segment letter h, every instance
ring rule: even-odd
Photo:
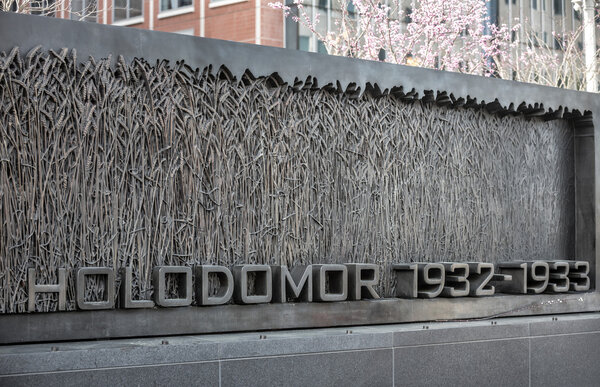
[[[35,284],[35,277],[36,271],[33,267],[28,270],[28,312],[34,312],[36,303],[36,293],[59,293],[58,304],[58,310],[62,311],[66,310],[66,270],[63,268],[58,269],[58,284]]]

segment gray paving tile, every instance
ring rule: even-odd
[[[295,356],[284,356],[221,361],[221,382],[223,387],[230,386],[371,386],[392,386],[392,349],[387,349],[325,353]]]
[[[175,386],[179,385],[186,386],[219,386],[219,366],[217,362],[178,364],[136,367],[128,367],[60,372],[5,376],[0,377],[0,385],[16,387],[21,386],[41,386],[48,387],[83,386],[88,387],[103,386]]]
[[[529,377],[528,364],[528,339],[510,339],[452,344],[443,344],[396,348],[394,353],[395,375],[395,386],[527,386]]]
[[[538,337],[531,339],[531,386],[600,386],[600,333],[582,333],[565,335]]]

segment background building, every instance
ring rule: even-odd
[[[560,37],[554,37],[552,31],[563,35],[581,28],[582,24],[582,16],[581,11],[574,9],[573,4],[571,0],[494,0],[491,5],[497,9],[491,9],[491,14],[492,20],[497,20],[497,24],[504,23],[510,26],[514,25],[515,21],[521,21],[524,26],[520,31],[522,42],[527,40],[524,34],[531,33],[536,39],[545,44],[556,49],[561,49],[561,44]],[[582,34],[579,35],[578,42],[579,49],[583,49],[583,43]]]
[[[283,31],[284,19],[281,11],[270,8],[267,4],[272,0],[97,0],[71,0],[66,9],[57,11],[57,17],[79,19],[81,14],[91,14],[83,20],[107,24],[170,32],[272,46],[283,47],[284,32]]]
[[[101,23],[192,35],[213,38],[326,53],[325,46],[308,29],[289,19],[284,18],[281,11],[273,9],[267,5],[274,0],[71,0],[66,8],[57,12],[57,17],[79,19],[81,14],[91,14],[83,20]],[[488,6],[491,20],[498,24],[506,23],[510,26],[521,20],[525,27],[519,31],[522,42],[527,39],[527,34],[556,49],[561,49],[560,39],[553,36],[552,31],[563,34],[581,28],[582,20],[581,12],[574,9],[571,0],[491,0]],[[335,27],[333,23],[340,13],[337,0],[307,0],[304,7],[309,14],[321,13],[321,22],[316,26],[324,32]],[[406,14],[410,13],[411,0],[401,0],[400,4]],[[578,40],[579,49],[583,47],[583,40],[581,35]],[[292,0],[285,0],[292,6]]]

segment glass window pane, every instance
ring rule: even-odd
[[[40,15],[55,16],[54,7],[55,9],[55,0],[37,0],[35,1],[31,1],[30,4],[31,14]],[[11,4],[16,5],[16,1]]]
[[[127,0],[114,0],[114,20],[117,21],[122,20],[127,18]]]
[[[142,0],[129,0],[130,7],[129,12],[129,17],[135,17],[142,16]]]
[[[326,46],[325,46],[323,42],[319,40],[318,43],[317,52],[320,53],[326,54],[327,52]]]
[[[126,11],[126,9],[120,8],[115,8],[114,13],[114,21],[117,21],[122,20],[127,18]]]
[[[161,3],[160,7],[161,11],[172,9],[174,8],[173,3],[176,1],[174,0],[161,0],[160,5]]]
[[[127,0],[113,0],[114,4],[115,10],[120,9],[126,9],[127,7]]]
[[[305,51],[309,51],[309,47],[310,37],[308,36],[299,36],[299,50]]]
[[[79,20],[81,16],[79,16],[82,12],[83,4],[83,0],[71,0],[71,13],[70,18],[75,20]]]
[[[321,9],[317,8],[314,12],[320,14],[320,22],[314,26],[317,27],[315,28],[317,32],[323,35],[327,35],[327,25],[328,19],[327,10],[325,9]]]
[[[562,1],[560,0],[554,0],[554,13],[558,15],[561,15],[562,13]]]
[[[89,22],[96,22],[97,16],[97,8],[96,4],[97,4],[96,0],[87,0],[83,2],[84,5],[83,14],[87,16],[82,20]]]
[[[355,12],[355,7],[353,3],[352,2],[348,2],[347,6],[347,10],[349,14],[353,15]]]

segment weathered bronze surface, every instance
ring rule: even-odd
[[[480,109],[448,108],[417,101],[409,104],[390,94],[377,98],[367,93],[359,97],[322,89],[295,89],[269,78],[231,80],[224,71],[213,74],[163,62],[154,66],[137,59],[132,65],[119,60],[114,69],[108,60],[90,60],[77,66],[74,49],[48,53],[41,49],[22,55],[16,49],[2,59],[0,120],[3,124],[2,211],[5,215],[0,252],[7,275],[1,279],[0,307],[3,312],[25,312],[24,267],[46,268],[40,281],[55,282],[56,267],[98,266],[133,267],[134,297],[151,293],[150,274],[155,265],[264,263],[296,265],[310,263],[444,261],[498,261],[574,258],[573,153],[572,131],[566,121],[492,115]],[[391,294],[392,276],[382,269],[382,294]],[[89,291],[102,298],[103,285],[89,280]],[[56,304],[42,295],[39,309],[56,310]],[[68,276],[69,294],[73,294],[73,273]],[[71,296],[68,309],[75,308]]]
[[[597,281],[598,199],[599,145],[594,142],[600,109],[599,96],[497,80],[174,35],[39,18],[0,13],[0,293],[0,313],[13,314],[27,311],[27,273],[30,268],[39,275],[34,284],[58,284],[58,268],[66,268],[66,310],[75,310],[75,268],[84,267],[132,268],[129,300],[152,299],[152,271],[158,266],[267,264],[292,266],[349,262],[379,264],[378,294],[385,298],[398,293],[392,264],[466,262],[496,263],[523,260],[581,260],[589,263],[592,289]],[[457,302],[440,300],[440,311],[427,310],[426,300],[410,300],[405,309],[429,311],[402,316],[385,312],[371,323],[469,317]],[[86,303],[107,298],[106,275],[89,275],[84,283]],[[40,293],[33,304],[38,311],[58,311],[60,293]],[[595,292],[582,304],[571,304],[567,312],[599,309]],[[319,316],[327,307],[315,304],[302,324],[320,326]],[[464,301],[464,307],[485,305],[470,317],[494,314],[493,303]],[[181,293],[173,276],[166,276],[165,298],[177,298]],[[507,297],[503,309],[519,314],[525,300]],[[346,315],[338,313],[329,325],[347,325]],[[480,295],[485,294],[486,268],[474,265],[481,270]],[[219,313],[241,313],[239,308],[224,304]],[[361,302],[360,313],[378,312]],[[255,329],[250,325],[238,325],[230,330]]]

